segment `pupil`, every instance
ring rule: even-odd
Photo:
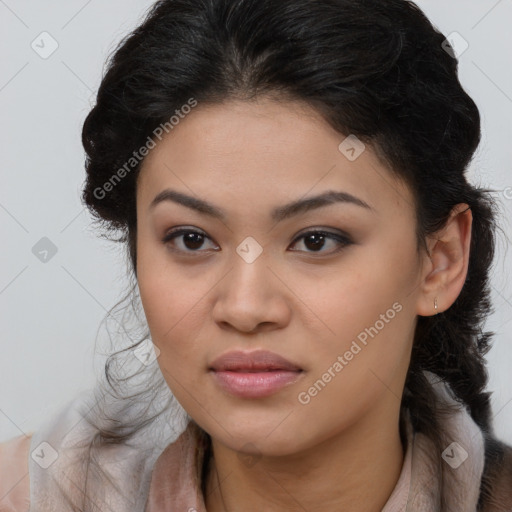
[[[323,247],[324,241],[324,235],[320,234],[312,234],[307,237],[306,236],[305,242],[306,246],[310,249],[320,249]],[[311,248],[308,244],[308,240],[313,242],[312,246]]]
[[[203,243],[203,235],[195,233],[187,233],[184,238],[184,242],[188,249],[196,249],[201,247]]]

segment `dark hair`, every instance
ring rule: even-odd
[[[125,165],[133,155],[178,110],[192,98],[200,104],[221,103],[234,99],[249,100],[261,96],[300,101],[314,107],[339,134],[354,134],[373,149],[396,176],[408,184],[416,200],[418,250],[425,247],[425,238],[444,226],[454,205],[466,202],[471,209],[473,220],[468,274],[460,295],[449,309],[434,316],[418,318],[411,360],[401,405],[409,410],[414,428],[437,440],[439,419],[434,392],[423,371],[433,372],[449,384],[458,400],[466,406],[475,422],[486,432],[493,432],[484,356],[493,333],[480,330],[491,309],[488,278],[495,247],[495,205],[488,193],[493,191],[476,188],[468,182],[464,173],[480,141],[480,116],[476,105],[459,83],[456,58],[442,47],[445,38],[414,3],[404,0],[163,0],[156,2],[140,26],[127,36],[114,51],[100,85],[96,104],[85,120],[83,131],[87,175],[82,199],[109,238],[126,244],[133,278],[136,278],[136,186],[140,162],[128,171]],[[137,424],[99,430],[103,442],[123,442],[141,427]],[[118,383],[109,373],[110,358],[104,370],[113,389]],[[123,165],[126,171],[114,184],[111,179]],[[113,357],[135,347],[137,343],[110,356]],[[98,193],[108,181],[108,193]]]

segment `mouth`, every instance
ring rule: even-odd
[[[304,370],[284,357],[270,351],[260,350],[248,352],[238,350],[226,353],[215,359],[208,369],[217,385],[225,392],[233,396],[245,398],[260,398],[269,396],[296,382],[305,374]]]

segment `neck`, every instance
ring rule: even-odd
[[[205,504],[208,512],[230,512],[241,510],[248,512],[279,512],[283,510],[317,512],[328,509],[349,512],[381,512],[397,483],[403,464],[404,452],[400,436],[398,421],[399,409],[393,421],[377,429],[374,416],[366,418],[340,433],[306,450],[286,456],[263,456],[252,465],[246,465],[236,452],[212,439],[212,457],[209,462],[205,486]]]

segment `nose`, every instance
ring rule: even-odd
[[[250,333],[264,332],[285,327],[289,323],[291,316],[291,299],[288,288],[278,277],[276,273],[261,256],[251,263],[247,262],[234,253],[232,269],[216,288],[217,295],[213,310],[213,319],[222,329]]]

